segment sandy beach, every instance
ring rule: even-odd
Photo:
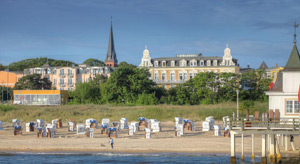
[[[96,129],[94,136],[94,138],[89,138],[84,135],[77,135],[76,132],[69,132],[65,123],[63,128],[57,129],[55,138],[37,138],[36,132],[25,132],[25,127],[23,124],[23,136],[13,136],[13,129],[10,123],[4,123],[4,130],[0,130],[0,151],[4,152],[13,151],[49,152],[112,152],[110,151],[119,152],[146,153],[169,152],[192,153],[226,154],[230,154],[230,138],[219,136],[213,136],[213,132],[202,132],[201,122],[196,122],[196,132],[186,131],[183,137],[175,137],[174,126],[174,122],[162,122],[162,132],[156,133],[152,133],[151,139],[145,139],[143,130],[138,132],[133,136],[129,136],[127,130],[121,130],[118,134],[118,138],[115,139],[114,150],[111,149],[107,135],[100,134],[100,129]],[[251,154],[251,136],[245,136],[244,141],[244,150],[246,154]],[[255,154],[259,156],[261,155],[261,140],[260,136],[255,136]],[[298,150],[292,153],[299,153],[300,140],[299,136],[295,136],[295,145]],[[236,146],[238,155],[241,153],[241,137],[238,137]],[[280,142],[280,151],[285,154],[283,147]],[[221,122],[217,122],[217,124],[221,124]]]

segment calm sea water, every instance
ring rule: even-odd
[[[13,163],[54,163],[58,164],[63,163],[107,163],[125,163],[142,164],[159,163],[172,164],[176,163],[180,164],[185,163],[229,163],[229,156],[225,155],[213,155],[193,154],[171,153],[146,154],[139,154],[117,153],[86,153],[88,154],[80,153],[0,153],[0,164]],[[250,158],[246,156],[245,163],[254,163]],[[254,162],[260,162],[260,158],[256,158]]]

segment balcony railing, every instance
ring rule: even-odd
[[[65,78],[65,74],[59,74],[61,78]]]
[[[72,73],[68,73],[68,75],[70,78],[74,77],[74,74]]]
[[[153,80],[155,83],[160,84],[178,84],[186,82],[188,80]]]
[[[74,83],[68,83],[68,87],[74,87]]]
[[[60,85],[59,83],[60,87],[65,87],[65,83],[60,83]]]

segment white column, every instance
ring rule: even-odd
[[[286,133],[285,138],[285,151],[288,151],[288,135]]]
[[[274,162],[272,163],[276,162],[276,149],[275,145],[276,147],[275,139],[275,135],[274,134],[270,134],[270,154],[269,159],[270,157],[271,162]]]
[[[252,136],[252,159],[256,158],[255,157],[254,150],[254,134],[250,135]]]
[[[266,152],[266,134],[262,134],[262,152],[261,163],[267,163]]]
[[[244,161],[244,136],[242,132],[242,139],[241,137],[242,143],[242,149],[241,160]]]
[[[236,163],[235,150],[236,152],[235,147],[235,143],[236,145],[235,140],[235,133],[231,132],[231,136],[230,134],[231,138],[231,154],[230,163]]]

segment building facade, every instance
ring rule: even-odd
[[[24,75],[24,73],[13,72],[5,71],[0,71],[0,86],[2,86],[12,88],[16,85],[14,84],[19,81],[19,79],[23,77]]]
[[[143,58],[141,59],[141,63],[138,67],[144,67],[149,68],[151,75],[151,79],[159,85],[164,87],[168,89],[182,83],[186,82],[186,81],[195,77],[197,73],[205,72],[226,73],[224,72],[231,73],[239,73],[239,68],[237,59],[232,58],[231,51],[227,46],[224,51],[224,57],[205,57],[200,54],[180,54],[175,57],[159,58],[151,59],[149,51],[146,47],[143,53]]]
[[[67,67],[52,67],[48,65],[43,65],[45,66],[27,69],[24,70],[25,75],[36,74],[40,74],[42,78],[48,78],[52,83],[52,87],[53,89],[62,90],[73,90],[76,88],[76,84],[81,83],[87,82],[92,79],[96,77],[98,75],[102,75],[108,77],[110,77],[111,72],[114,72],[114,68],[113,67],[103,66],[98,66],[90,67],[92,66],[83,65]]]
[[[298,50],[296,44],[294,44],[293,48],[288,61],[286,65],[283,70],[278,73],[278,76],[274,85],[272,89],[271,90],[266,92],[266,93],[269,97],[269,109],[272,110],[279,109],[281,118],[299,118],[299,114],[300,104],[298,100],[299,89],[300,81],[300,58]]]
[[[279,66],[276,64],[275,63],[275,67],[271,67],[269,68],[264,61],[263,61],[259,68],[257,69],[260,70],[264,70],[265,72],[264,77],[272,80],[272,81],[274,84],[277,79],[278,73],[284,69],[284,67]]]

